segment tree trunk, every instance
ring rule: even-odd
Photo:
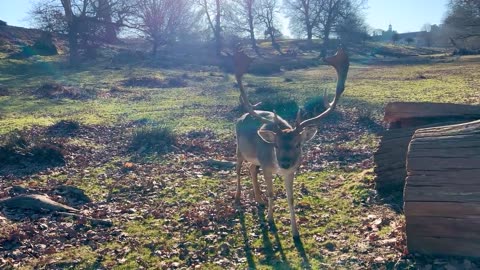
[[[253,1],[250,1],[248,7],[248,21],[249,25],[250,39],[252,46],[252,47],[258,56],[261,56],[260,52],[257,46],[255,36],[255,32],[253,18],[253,14],[252,7]]]
[[[416,252],[433,255],[462,256],[480,257],[480,120],[454,125],[420,129],[416,131],[410,144],[407,159],[407,174],[404,197],[406,222],[407,242],[409,252]]]
[[[283,55],[283,52],[282,52],[280,44],[276,42],[275,37],[274,28],[273,28],[269,31],[269,35],[271,40],[272,47],[276,50],[282,55]]]
[[[69,61],[70,65],[74,66],[78,64],[79,60],[78,47],[78,30],[79,24],[78,20],[73,13],[72,9],[71,0],[61,0],[62,5],[64,9],[66,19],[68,27],[68,32],[69,54]]]
[[[313,28],[309,26],[307,26],[307,40],[309,44],[312,44],[313,32]]]
[[[113,43],[117,40],[117,36],[115,24],[112,21],[112,10],[108,0],[99,0],[99,6],[98,17],[104,21],[105,23],[105,41],[109,43]]]
[[[216,53],[218,57],[219,55],[220,57],[222,48],[221,33],[221,11],[220,0],[216,0],[216,8],[215,25],[214,34],[216,46]]]
[[[329,47],[330,39],[329,37],[330,33],[330,25],[327,25],[325,28],[323,35],[323,42],[320,56],[322,57],[326,57],[327,56],[327,52]]]
[[[75,66],[79,64],[80,60],[79,54],[78,33],[78,22],[76,18],[72,18],[74,19],[68,25],[68,33],[69,53],[69,61],[70,65]]]

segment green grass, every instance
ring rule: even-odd
[[[181,266],[199,265],[200,269],[248,268],[267,269],[300,269],[308,263],[312,269],[347,269],[361,265],[358,261],[371,259],[367,253],[379,254],[393,260],[399,257],[398,252],[370,245],[362,228],[368,213],[382,212],[392,219],[403,219],[384,206],[364,205],[372,195],[372,175],[363,171],[334,168],[327,168],[320,173],[306,172],[300,173],[295,180],[295,196],[302,243],[296,243],[291,239],[288,207],[282,182],[277,180],[274,184],[277,196],[274,214],[277,231],[269,231],[265,219],[265,210],[252,205],[250,180],[244,179],[243,206],[236,210],[233,205],[234,179],[232,175],[194,176],[159,173],[148,178],[126,173],[120,178],[101,178],[106,171],[117,171],[123,162],[130,160],[131,156],[119,156],[107,163],[85,169],[73,175],[42,176],[35,179],[42,185],[47,185],[49,177],[54,177],[57,181],[73,183],[83,189],[97,203],[113,195],[128,201],[122,195],[128,191],[135,192],[129,179],[142,187],[161,181],[162,186],[145,195],[146,201],[143,209],[157,208],[162,213],[157,217],[151,215],[136,219],[114,220],[115,225],[128,235],[127,242],[106,242],[94,250],[87,245],[44,256],[38,260],[26,262],[24,266],[29,269],[36,265],[46,265],[51,260],[71,262],[73,257],[81,259],[71,267],[77,269],[94,268],[98,264],[103,267],[118,269],[135,269],[141,267],[156,269],[177,263]],[[58,58],[42,58],[45,62],[38,63],[28,60],[0,60],[0,81],[15,94],[0,98],[0,135],[16,129],[26,129],[35,125],[47,126],[64,119],[75,120],[85,124],[97,124],[111,126],[142,119],[167,125],[177,134],[200,129],[210,129],[222,138],[232,140],[234,120],[238,113],[231,111],[237,106],[238,96],[233,77],[219,72],[196,71],[154,68],[140,63],[117,70],[104,69],[106,62],[83,66],[77,69],[65,69]],[[466,58],[455,62],[413,65],[368,65],[352,63],[347,87],[339,106],[379,120],[385,103],[393,101],[423,101],[480,104],[480,58]],[[312,68],[288,71],[269,76],[247,75],[244,79],[256,101],[268,98],[270,94],[253,94],[254,88],[267,87],[275,90],[275,95],[289,98],[300,104],[330,88],[330,97],[335,86],[334,73],[330,67],[321,66]],[[98,98],[83,100],[58,100],[40,99],[31,95],[31,90],[50,80],[73,86],[93,88],[99,93]],[[148,76],[161,79],[178,76],[185,73],[192,77],[206,78],[198,81],[187,79],[189,86],[180,88],[151,88],[133,87],[120,96],[104,96],[112,87],[121,85],[122,80],[137,76]],[[324,148],[341,147],[354,150],[367,146],[374,149],[378,142],[377,134],[368,133],[339,145],[328,145]],[[81,138],[70,138],[68,143],[101,151],[105,147]],[[221,213],[226,216],[215,221],[210,230],[205,213]],[[381,239],[389,238],[392,230],[389,226],[383,226],[378,233]],[[195,219],[201,226],[192,225]],[[195,261],[201,255],[202,263]]]

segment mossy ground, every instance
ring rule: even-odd
[[[294,242],[290,233],[289,213],[281,180],[275,180],[275,229],[266,222],[264,209],[253,202],[251,185],[245,176],[242,205],[235,207],[233,200],[235,178],[233,170],[206,174],[189,171],[167,172],[161,170],[165,164],[180,168],[190,160],[169,159],[169,155],[137,162],[138,168],[125,173],[123,163],[135,160],[130,153],[118,152],[106,162],[90,163],[81,168],[15,179],[14,183],[26,186],[46,186],[52,183],[68,183],[83,188],[94,201],[105,206],[112,214],[114,225],[111,239],[96,243],[88,242],[22,261],[18,266],[27,269],[36,267],[86,269],[108,268],[123,269],[158,268],[243,269],[326,269],[391,268],[402,255],[401,247],[382,243],[393,238],[402,239],[399,227],[404,217],[375,200],[371,157],[358,155],[360,160],[352,161],[347,157],[343,163],[326,163],[318,170],[303,165],[295,181],[295,194],[301,242]],[[58,57],[48,57],[32,60],[18,60],[0,59],[0,83],[11,90],[12,95],[0,97],[0,135],[18,129],[28,129],[35,125],[48,126],[65,119],[77,121],[86,126],[118,127],[135,121],[147,121],[171,127],[177,135],[199,130],[211,130],[218,138],[230,142],[226,153],[218,153],[218,157],[232,160],[234,151],[233,134],[238,96],[233,76],[218,70],[156,68],[142,62],[110,70],[108,61],[85,64],[75,69],[66,68]],[[382,109],[386,103],[394,101],[423,101],[480,104],[480,57],[464,57],[423,64],[392,64],[379,61],[374,64],[352,63],[346,90],[340,103],[340,120],[358,123],[349,116],[368,118],[381,129]],[[317,96],[325,89],[334,89],[334,73],[327,65],[304,69],[291,70],[268,76],[247,75],[245,81],[249,90],[264,87],[273,88],[276,96],[287,97],[302,105],[310,98]],[[308,145],[309,156],[322,154],[313,151],[343,151],[344,155],[375,149],[379,136],[369,128],[364,128],[352,135],[338,133],[331,139],[325,137]],[[84,100],[48,99],[35,97],[31,92],[45,81],[54,81],[67,85],[96,90],[96,97]],[[160,79],[183,76],[187,83],[186,87],[159,88],[123,87],[122,80],[140,76]],[[93,152],[109,151],[108,140],[95,141],[90,138],[74,137],[65,142]],[[253,95],[256,102],[268,98],[271,93]],[[110,94],[111,87],[119,87],[124,93]],[[325,128],[336,126],[331,121]],[[132,132],[131,128],[125,131],[126,136]]]

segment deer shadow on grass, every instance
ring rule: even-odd
[[[263,245],[262,253],[265,255],[264,263],[272,266],[276,269],[293,269],[289,262],[284,251],[276,225],[273,223],[268,222],[265,216],[265,207],[259,206],[252,211],[252,215],[258,220],[260,224],[261,234]],[[245,222],[245,212],[243,208],[238,211],[238,217],[240,221],[244,243],[244,249],[246,256],[249,269],[256,269],[254,258],[253,260],[252,248],[249,243],[247,228]],[[300,238],[294,240],[294,245],[299,255],[302,259],[302,268],[307,269],[311,269],[311,266]],[[273,243],[270,237],[270,232],[274,238]],[[275,254],[279,252],[279,257]]]
[[[239,209],[237,213],[238,217],[240,221],[242,233],[244,244],[244,249],[249,269],[256,269],[256,267],[255,262],[253,258],[252,249],[249,243],[246,225],[245,222],[245,214],[243,209]]]

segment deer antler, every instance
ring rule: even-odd
[[[335,108],[339,100],[339,99],[345,88],[345,84],[349,68],[349,59],[347,55],[341,47],[335,55],[324,59],[323,60],[335,68],[337,75],[337,80],[336,93],[334,98],[332,102],[328,103],[327,98],[327,91],[324,92],[324,102],[327,108],[323,113],[312,118],[308,119],[296,124],[296,129],[301,130],[305,127],[315,125],[318,121],[326,116],[332,112]]]
[[[236,51],[233,57],[234,59],[234,63],[235,75],[240,91],[241,95],[240,97],[240,101],[248,113],[253,117],[257,119],[266,124],[276,123],[276,122],[261,116],[254,110],[254,106],[248,100],[248,96],[244,88],[242,80],[243,76],[247,71],[249,66],[253,59],[249,57],[242,51]]]

